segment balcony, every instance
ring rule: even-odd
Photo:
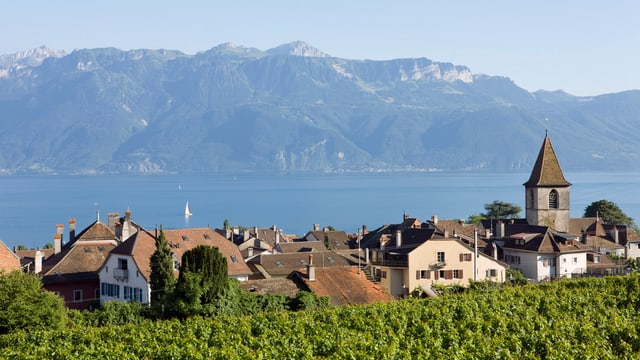
[[[446,262],[442,261],[431,265],[432,268],[438,268],[438,269],[442,268],[446,266]]]
[[[127,269],[123,269],[115,268],[117,269],[113,269],[113,275],[114,279],[119,280],[128,280],[128,271]]]

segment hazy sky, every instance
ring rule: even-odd
[[[302,40],[333,56],[354,59],[387,59],[417,57],[468,66],[472,72],[510,77],[518,85],[530,91],[562,89],[574,95],[594,95],[640,88],[640,2],[635,0],[596,1],[558,0],[522,1],[511,0],[437,1],[365,1],[333,0],[309,1],[298,0],[248,1],[244,0],[220,1],[117,0],[81,1],[16,0],[0,3],[0,54],[7,54],[44,45],[69,51],[82,48],[114,47],[122,49],[174,49],[193,54],[226,42],[264,50],[296,40]]]

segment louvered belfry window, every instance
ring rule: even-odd
[[[557,209],[558,207],[558,193],[554,188],[549,194],[549,208],[552,209]]]

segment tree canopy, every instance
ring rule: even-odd
[[[627,215],[613,202],[604,199],[593,202],[585,208],[583,217],[599,217],[606,224],[635,226],[633,219]]]
[[[152,304],[156,303],[163,304],[167,299],[174,286],[176,281],[173,270],[173,260],[170,248],[161,226],[160,229],[160,233],[156,240],[156,250],[152,255],[150,261],[151,270],[150,279],[151,291],[152,289],[151,298]]]
[[[521,207],[517,205],[499,200],[496,200],[489,204],[485,204],[484,207],[487,212],[480,215],[487,219],[513,219],[518,218],[521,211]]]
[[[10,273],[0,273],[0,334],[20,329],[60,329],[65,325],[67,317],[62,298],[42,288],[41,278],[33,274],[27,274],[17,270]]]

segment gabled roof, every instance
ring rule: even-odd
[[[345,231],[309,231],[305,237],[306,239],[310,236],[316,239],[316,240],[324,243],[325,235],[328,239],[329,245],[332,249],[349,249],[349,238]]]
[[[297,242],[283,243],[279,244],[279,248],[282,253],[288,253],[309,252],[313,251],[314,252],[319,252],[328,250],[324,244],[324,242],[318,241],[295,241]]]
[[[532,232],[512,233],[507,237],[503,238],[504,242],[503,248],[507,249],[541,253],[560,253],[583,252],[588,251],[588,246],[582,244],[576,240],[569,240],[573,236],[561,234],[555,235],[546,227],[537,226],[534,228],[542,228],[546,230],[539,232]]]
[[[75,239],[70,239],[72,244],[72,242],[82,241],[105,240],[117,240],[117,237],[113,229],[112,229],[105,224],[99,221],[96,221],[83,230],[83,231],[76,235]]]
[[[138,270],[145,280],[150,281],[151,268],[150,265],[150,259],[156,248],[154,236],[145,230],[141,229],[111,251],[111,254],[118,255],[131,256],[133,259]]]
[[[227,260],[228,270],[228,275],[232,276],[245,275],[251,274],[251,271],[245,263],[237,246],[231,241],[226,239],[211,228],[191,228],[187,229],[178,229],[164,230],[165,237],[170,247],[173,254],[180,260],[185,251],[190,250],[199,245],[204,245],[216,247],[224,255]],[[153,252],[148,255],[151,256]]]
[[[345,305],[366,304],[378,302],[388,302],[394,299],[392,296],[386,293],[377,285],[367,279],[363,270],[358,274],[358,267],[342,267],[320,268],[316,266],[315,273],[315,281],[309,281],[307,274],[299,271],[295,273],[302,279],[312,292],[319,296],[329,296],[331,305]]]
[[[527,182],[523,184],[526,187],[566,187],[572,185],[565,178],[549,138],[548,135],[546,135],[536,161],[532,170],[531,176]]]
[[[15,254],[0,240],[0,272],[4,271],[9,272],[20,269],[21,267],[20,261],[19,257]]]
[[[313,256],[313,262],[317,268],[340,266],[348,266],[357,264],[357,261],[349,260],[343,256],[333,251],[325,251],[323,252],[275,254],[263,253],[252,262],[258,265],[271,276],[287,276],[292,272],[308,265],[309,257],[311,253]]]
[[[116,246],[116,242],[112,240],[105,240],[101,241],[81,242],[73,242],[72,246],[60,253],[50,258],[46,261],[48,270],[44,274],[45,277],[51,275],[61,275],[79,273],[93,273],[96,277],[98,271],[102,266],[106,260],[109,254]]]

